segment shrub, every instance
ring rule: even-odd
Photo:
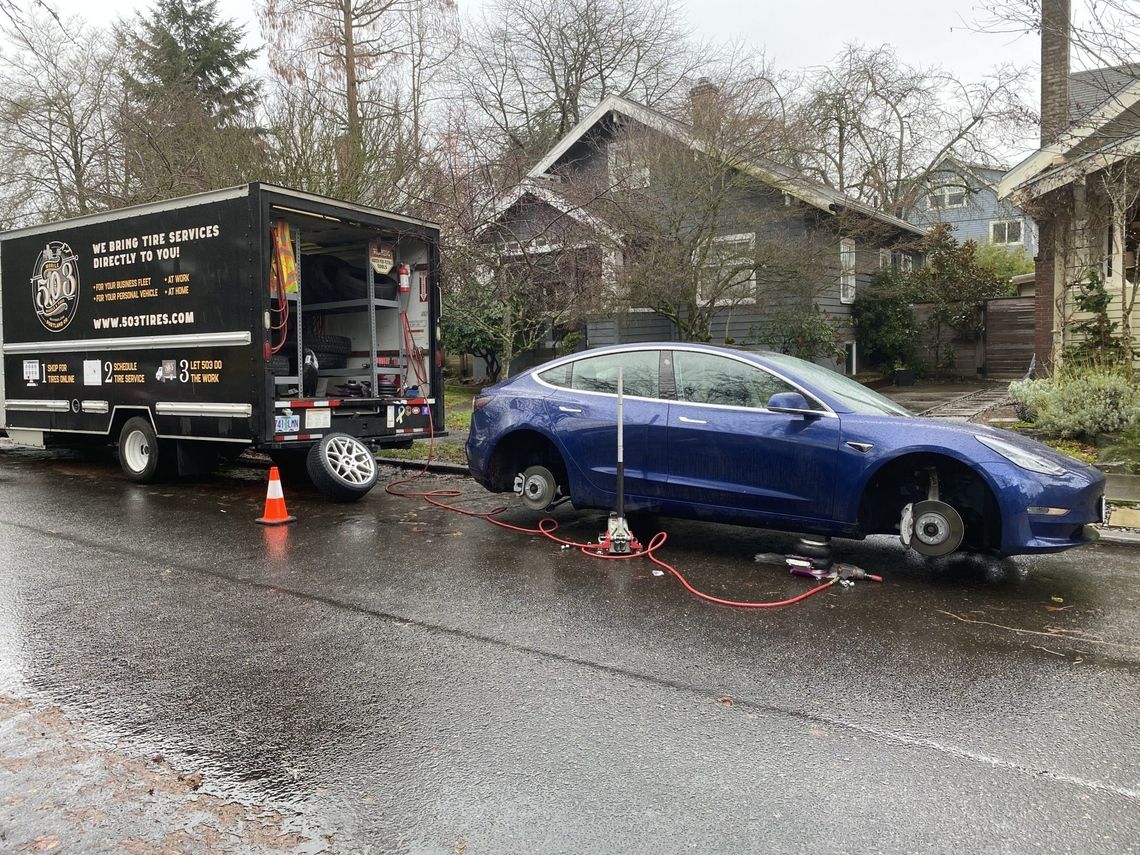
[[[904,295],[871,293],[857,295],[852,310],[852,319],[855,326],[855,333],[864,357],[871,365],[888,366],[898,363],[910,364],[914,357],[914,342],[919,340],[919,327],[909,300]]]
[[[1140,419],[1135,419],[1116,442],[1103,450],[1101,454],[1101,461],[1121,463],[1126,471],[1132,474],[1140,474]]]
[[[1093,368],[1061,374],[1051,379],[1021,381],[1011,384],[1010,389],[1019,418],[1033,422],[1037,428],[1050,436],[1066,438],[1093,438],[1100,434],[1120,432],[1140,416],[1140,396],[1130,377],[1124,373],[1098,368]]]

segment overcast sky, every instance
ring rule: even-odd
[[[1032,105],[1039,101],[1037,92],[1039,39],[1035,34],[1011,35],[978,32],[978,22],[986,16],[984,0],[765,0],[680,0],[697,38],[720,44],[735,40],[761,46],[779,70],[792,70],[825,64],[848,43],[854,41],[873,46],[891,44],[905,63],[921,66],[937,65],[964,81],[979,81],[1001,63],[1012,63],[1030,69],[1033,89],[1025,94]],[[96,13],[90,0],[45,0],[66,15],[78,14],[90,20],[110,21],[150,7],[150,0],[101,0]],[[218,0],[223,14],[245,24],[249,46],[260,47],[261,41],[252,0]],[[462,12],[478,10],[485,0],[457,0]],[[1012,147],[1018,150],[1033,142],[1029,139]]]
[[[1003,60],[1036,67],[1038,50],[1037,37],[1030,35],[1016,37],[972,32],[969,27],[985,14],[982,0],[761,0],[681,0],[696,34],[710,41],[742,40],[762,46],[782,70],[822,64],[839,52],[847,41],[894,45],[903,59],[914,65],[936,64],[967,79],[978,79]],[[95,14],[91,0],[46,0],[64,13],[107,20],[149,7],[149,3],[132,0],[102,0]],[[251,0],[219,0],[222,13],[245,23],[255,45],[260,41]],[[483,0],[458,0],[461,10],[477,9]]]

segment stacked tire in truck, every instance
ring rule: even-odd
[[[36,446],[117,443],[121,467],[129,479],[144,483],[178,472],[199,472],[250,447],[268,454],[294,474],[305,474],[330,498],[349,501],[365,495],[378,479],[374,450],[428,436],[443,420],[439,341],[439,230],[429,222],[285,188],[257,183],[0,234],[0,338],[4,367],[0,383],[0,423],[14,443]]]

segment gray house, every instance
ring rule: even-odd
[[[1007,170],[966,162],[952,156],[945,156],[930,172],[922,183],[917,202],[909,217],[912,223],[927,226],[942,222],[952,225],[955,236],[959,241],[973,240],[980,245],[989,244],[999,245],[1012,249],[1022,246],[1031,259],[1037,252],[1037,232],[1035,223],[1027,213],[1006,199],[998,199],[997,187]]]
[[[854,299],[879,269],[890,266],[908,268],[920,262],[916,247],[925,230],[808,180],[785,167],[760,157],[724,156],[720,147],[715,154],[702,133],[698,96],[716,91],[704,82],[693,91],[693,109],[688,124],[620,96],[608,96],[553,147],[501,201],[492,234],[504,253],[527,250],[560,254],[572,250],[578,260],[590,258],[595,273],[616,296],[620,311],[595,311],[583,328],[587,346],[681,338],[696,313],[712,341],[772,347],[780,332],[771,325],[789,305],[805,300],[837,323],[846,353],[844,369],[851,374],[861,368],[849,319]],[[656,212],[660,222],[673,204],[682,208],[691,197],[691,216],[679,216],[674,239],[648,238],[636,230],[643,212]],[[727,180],[732,189],[721,198],[704,192],[707,186],[724,187]],[[663,145],[683,154],[662,156],[660,147],[645,157],[646,148]],[[706,183],[678,186],[704,174]],[[705,161],[716,158],[714,168],[699,172]],[[650,301],[650,294],[666,294],[665,299]]]

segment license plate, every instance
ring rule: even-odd
[[[275,433],[294,433],[300,431],[300,415],[279,415],[275,416]]]

